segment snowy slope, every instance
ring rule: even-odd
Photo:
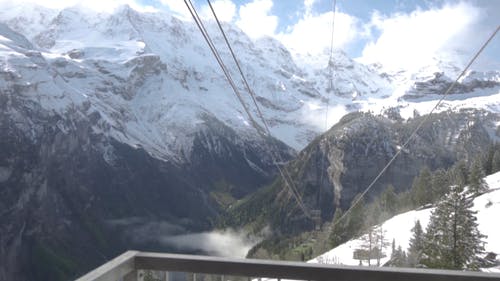
[[[497,220],[497,217],[500,213],[500,171],[485,178],[486,182],[489,187],[489,192],[474,199],[474,209],[478,211],[477,216],[480,233],[487,235],[485,247],[486,252],[500,253],[500,227],[493,222]],[[395,238],[396,247],[401,246],[404,251],[409,247],[409,241],[411,237],[411,229],[416,221],[419,219],[424,230],[428,223],[432,208],[427,209],[410,211],[393,217],[382,224],[382,228],[387,231],[386,235],[388,242]],[[314,263],[332,263],[350,265],[359,265],[359,260],[353,259],[353,251],[358,248],[363,242],[359,239],[353,239],[317,257],[309,262]],[[388,261],[391,251],[391,244],[382,251],[388,255],[388,257],[381,259],[381,265]],[[371,264],[376,264],[376,260],[373,260]]]
[[[184,21],[164,12],[146,13],[124,6],[109,14],[96,12],[75,7],[58,11],[25,4],[25,6],[0,11],[0,21],[5,28],[0,29],[0,71],[6,78],[0,79],[0,87],[5,92],[20,91],[24,101],[34,101],[45,109],[62,115],[75,111],[83,116],[97,114],[100,118],[93,127],[96,133],[107,134],[120,141],[135,146],[139,145],[158,158],[180,160],[179,154],[189,155],[194,134],[205,128],[206,116],[214,117],[239,133],[244,140],[257,141],[258,136],[250,125],[248,118],[233,93],[196,27],[192,22]],[[430,67],[415,74],[387,73],[373,66],[366,66],[349,58],[341,50],[335,53],[331,63],[327,57],[314,59],[315,64],[307,64],[295,57],[278,41],[272,38],[264,38],[254,41],[233,25],[225,24],[224,27],[257,98],[274,136],[296,149],[301,149],[317,135],[335,123],[347,112],[359,110],[383,113],[390,107],[398,107],[404,117],[411,117],[415,108],[421,113],[429,112],[438,96],[433,94],[415,99],[405,99],[419,81],[420,88],[428,90],[427,84],[433,84],[433,74],[443,68]],[[476,85],[470,92],[458,94],[439,110],[456,110],[466,107],[477,107],[500,113],[500,100],[499,71],[489,73],[471,72],[463,82]],[[214,22],[207,22],[207,27],[220,51],[254,116],[257,112],[245,90],[239,76]],[[477,84],[477,80],[486,80],[485,84]]]
[[[31,39],[40,60],[39,64],[25,57],[26,50],[14,49],[3,43],[5,48],[3,70],[18,75],[15,85],[31,83],[32,76],[42,76],[40,69],[62,75],[62,81],[52,81],[52,77],[39,78],[38,83],[54,83],[54,91],[38,91],[30,95],[46,109],[61,113],[71,107],[81,107],[86,100],[91,105],[83,114],[98,112],[106,125],[96,127],[96,131],[103,131],[103,127],[109,127],[108,133],[119,140],[133,145],[139,144],[159,157],[167,157],[189,149],[190,135],[198,131],[204,114],[212,115],[248,138],[255,138],[256,134],[250,126],[248,119],[210,53],[194,24],[182,21],[170,15],[161,13],[140,13],[124,5],[112,14],[98,14],[74,8],[67,8],[57,13],[46,27],[36,35],[31,34],[39,27],[39,21],[25,22],[23,17],[4,13],[0,19]],[[320,131],[305,119],[311,111],[308,105],[322,99],[316,90],[300,78],[301,72],[294,64],[285,48],[273,39],[252,42],[245,34],[231,26],[227,26],[227,30],[260,103],[275,135],[290,145],[298,149],[302,147]],[[82,94],[85,99],[76,101],[65,100],[63,92],[69,87]],[[54,14],[32,8],[33,18],[47,18]],[[214,39],[228,62],[229,55],[219,35]],[[229,65],[235,79],[240,82],[234,65]],[[29,70],[21,68],[30,63],[36,66]],[[216,35],[215,26],[212,22],[208,27]],[[245,94],[245,103],[251,104],[249,96]],[[255,117],[256,108],[250,105]],[[12,83],[7,83],[6,87],[13,87]]]

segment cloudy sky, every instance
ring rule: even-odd
[[[468,61],[500,23],[500,1],[494,0],[434,0],[337,0],[333,43],[335,48],[343,50],[351,57],[367,63],[380,62],[388,67],[409,69],[413,67],[417,68],[430,63],[433,58],[450,61],[462,66]],[[315,55],[328,52],[330,47],[333,15],[332,10],[333,0],[211,0],[220,19],[235,24],[251,37],[256,39],[263,36],[270,36],[279,40],[294,53]],[[98,10],[110,11],[118,5],[126,3],[137,9],[149,11],[160,10],[169,11],[190,21],[190,16],[183,0],[69,0],[65,1],[53,0],[22,0],[35,2],[58,8],[84,2],[86,7],[93,7]],[[500,35],[497,35],[477,62],[474,68],[500,70]],[[213,19],[205,0],[192,0],[200,13],[207,20]]]
[[[382,1],[360,0],[337,0],[334,33],[334,47],[346,51],[350,57],[369,63],[381,62],[388,67],[418,68],[430,63],[433,58],[449,61],[453,61],[461,67],[468,61],[500,23],[500,1],[488,0],[471,0],[467,1],[387,0]],[[290,49],[298,53],[315,55],[319,53],[328,52],[331,40],[333,0],[280,0],[211,0],[219,17],[225,21],[234,23],[252,37],[271,36],[277,38]],[[500,69],[500,35],[497,36],[474,66],[483,69]],[[161,0],[163,7],[189,18],[183,0]],[[207,20],[212,19],[205,0],[196,0],[195,4]],[[157,6],[157,1],[149,0],[143,4]]]

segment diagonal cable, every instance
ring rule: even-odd
[[[224,64],[221,57],[211,39],[193,4],[192,4],[191,0],[184,0],[184,1],[192,16],[196,24],[200,30],[204,38],[209,46],[217,61],[219,65],[222,69],[232,88],[234,92],[237,96],[239,101],[242,105],[250,120],[252,125],[263,138],[266,139],[266,135],[262,131],[259,125],[253,118],[247,106],[244,102],[242,97],[227,68]],[[293,196],[306,216],[306,217],[310,217],[309,213],[307,210],[300,197],[300,194],[294,189],[290,183],[291,181],[287,179],[285,173],[278,164],[273,153],[270,153],[273,159],[273,163],[275,164],[279,171],[286,184],[289,188]],[[269,130],[266,124],[266,131],[269,135]]]
[[[223,28],[213,7],[210,0],[206,0],[216,21],[220,31],[235,63],[245,85],[248,91],[257,110],[259,117],[264,125],[265,131],[266,129],[267,136],[272,137],[272,134],[270,130],[267,122],[256,100],[256,95],[250,86],[243,71]],[[299,192],[297,188],[294,184],[293,180],[291,176],[286,168],[281,169],[277,162],[282,163],[284,162],[279,153],[274,154],[274,151],[277,151],[277,149],[272,142],[270,145],[271,146],[270,153],[273,159],[274,165],[278,168],[281,175],[285,183],[288,187],[294,194],[294,197],[296,197],[298,203],[301,207],[307,217],[310,217],[309,213],[304,205]],[[266,137],[261,135],[264,139]]]
[[[332,8],[332,20],[331,33],[330,50],[330,54],[328,63],[329,73],[329,88],[327,93],[328,95],[330,90],[333,94],[334,67],[333,56],[334,58],[334,36],[335,26],[336,4],[337,0],[334,0]],[[324,174],[323,170],[325,169],[329,147],[329,143],[326,139],[325,144],[325,152],[322,158],[320,172],[319,191],[318,201],[322,200],[321,199],[321,188],[323,184],[324,180]],[[327,95],[325,120],[324,124],[326,133],[328,130],[328,118],[330,102],[330,94],[328,97]]]

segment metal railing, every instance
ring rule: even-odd
[[[265,278],[301,280],[358,281],[474,281],[493,280],[500,281],[500,274],[479,272],[419,269],[406,268],[346,266],[338,265],[312,264],[300,262],[293,262],[246,259],[234,259],[204,256],[170,254],[128,251],[123,254],[81,277],[76,281],[137,281],[139,270],[145,270],[175,272],[187,272],[201,274],[213,274],[225,276],[236,276],[247,277],[248,281],[254,278]]]

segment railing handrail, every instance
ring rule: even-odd
[[[93,270],[81,277],[75,280],[78,281],[106,281],[111,280],[115,281],[120,280],[125,276],[130,273],[136,270],[135,263],[135,256],[140,252],[136,251],[128,251]]]
[[[269,278],[284,279],[307,280],[353,281],[397,281],[401,280],[420,281],[475,281],[492,280],[500,281],[500,274],[479,272],[426,269],[383,267],[371,267],[317,264],[298,262],[266,260],[223,258],[219,257],[158,253],[129,251],[108,263],[82,277],[77,281],[111,280],[113,279],[103,279],[104,275],[89,275],[94,271],[105,272],[110,276],[114,276],[109,269],[117,268],[121,271],[122,277],[134,270],[148,270],[189,272],[211,274]],[[127,265],[126,260],[130,260],[133,265],[133,270]],[[89,278],[95,276],[99,278]]]

